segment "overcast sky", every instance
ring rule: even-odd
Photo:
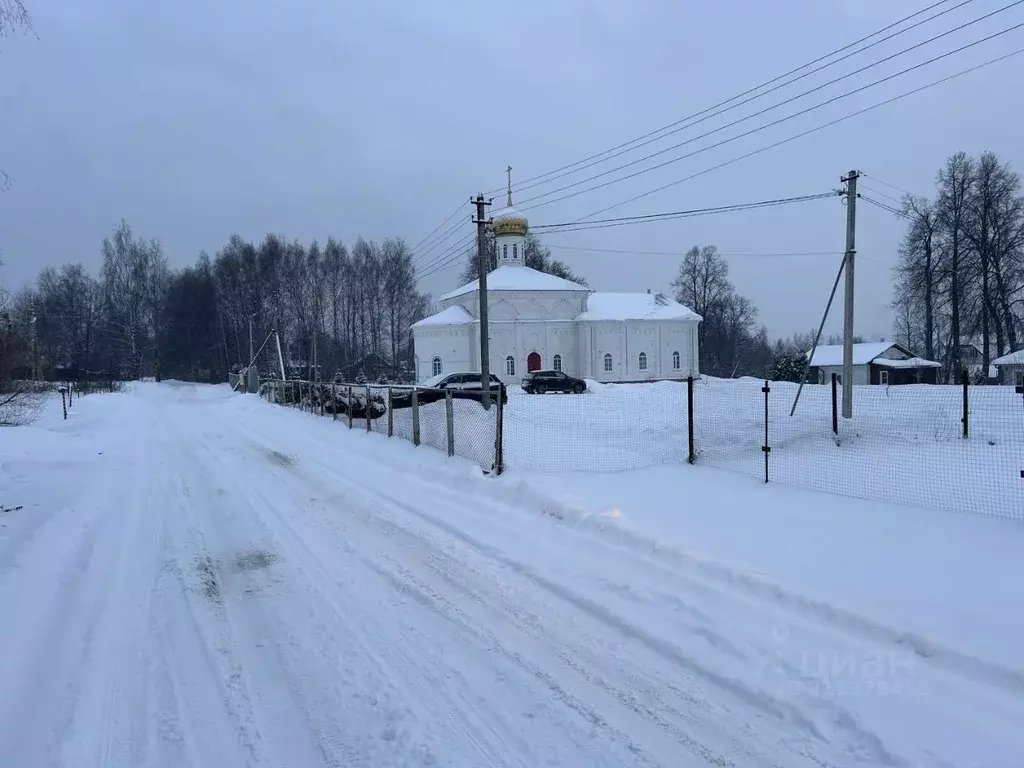
[[[15,181],[0,197],[1,279],[9,289],[31,282],[42,267],[76,260],[98,269],[100,241],[123,216],[140,235],[160,239],[175,267],[191,262],[202,249],[214,254],[234,232],[255,241],[271,230],[302,241],[400,236],[415,245],[470,195],[503,185],[508,164],[516,182],[558,168],[692,114],[869,33],[928,4],[923,0],[718,0],[712,3],[674,0],[522,0],[502,3],[470,2],[183,0],[141,3],[136,0],[27,0],[37,36],[0,39],[0,165]],[[610,217],[720,205],[828,191],[851,167],[919,194],[931,194],[935,172],[950,152],[991,150],[1024,169],[1019,87],[1024,71],[1023,55],[607,212]],[[668,290],[680,258],[580,250],[588,248],[680,254],[694,244],[716,244],[724,254],[839,252],[844,248],[845,210],[838,198],[783,208],[548,236],[544,242],[597,290]],[[1024,45],[1024,30],[1017,31],[794,120],[635,178],[526,212],[533,225],[570,221]],[[810,329],[820,317],[840,256],[729,256],[732,278],[739,291],[754,300],[772,336]],[[867,336],[890,335],[890,269],[903,228],[897,218],[863,203],[858,215],[857,329]],[[523,193],[521,199],[556,188],[704,132],[997,8],[1010,1],[976,0],[958,10],[780,92],[616,160]],[[1024,20],[1023,5],[830,88],[660,157],[663,161],[762,124]],[[424,279],[424,288],[437,296],[455,287],[461,261]],[[869,177],[863,182],[897,198],[900,194]],[[421,266],[433,262],[442,249],[422,255]],[[841,328],[838,310],[828,329]]]

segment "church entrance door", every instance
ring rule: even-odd
[[[527,368],[528,372],[532,372],[540,370],[541,364],[541,356],[536,351],[529,354],[527,361]]]

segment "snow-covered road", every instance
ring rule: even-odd
[[[0,517],[0,765],[88,768],[199,766],[523,766],[1007,766],[1024,764],[1024,674],[762,585],[756,578],[606,535],[605,521],[560,519],[505,481],[486,478],[467,463],[213,387],[138,384],[130,394],[90,396],[76,403],[68,422],[46,422],[0,444],[0,503],[25,505]]]

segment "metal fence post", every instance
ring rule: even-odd
[[[962,412],[963,438],[966,439],[969,437],[969,396],[968,392],[969,376],[968,372],[965,368],[962,375],[963,376]]]
[[[418,392],[414,389],[411,395],[412,425],[412,438],[414,446],[418,446],[420,443],[420,426],[418,404]]]
[[[764,418],[765,430],[764,443],[762,450],[764,454],[765,470],[765,483],[769,483],[769,455],[770,451],[769,440],[769,401],[770,383],[767,379],[762,390],[765,396],[764,411]]]
[[[389,438],[393,436],[393,391],[390,386],[387,391],[387,435]]]
[[[334,421],[337,421],[337,403],[336,386],[333,382],[331,385],[331,401],[332,416]]]
[[[352,430],[353,422],[353,388],[350,384],[347,388],[347,402],[346,407],[348,428]]]
[[[501,390],[499,390],[497,406],[496,421],[496,447],[495,472],[499,477],[503,472],[503,414],[505,402]]]
[[[62,400],[63,417],[65,421],[67,418],[67,409],[66,394],[65,387],[61,387],[60,389]]]
[[[837,375],[834,371],[831,375],[832,414],[832,430],[835,435],[838,435],[838,403],[837,380]]]
[[[364,406],[366,413],[366,431],[371,432],[371,400],[370,402],[371,393],[370,386],[366,384]]]
[[[694,379],[692,375],[687,378],[687,410],[688,432],[688,463],[694,464],[696,459],[695,452],[694,417]]]
[[[73,401],[73,390],[72,383],[70,380],[67,385],[68,387],[68,404],[71,408]]]
[[[453,411],[453,402],[451,390],[446,390],[445,397],[446,420],[447,436],[447,441],[448,457],[454,456],[455,451],[454,436]]]

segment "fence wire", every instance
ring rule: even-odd
[[[842,386],[836,386],[837,415],[834,433],[832,385],[805,385],[793,417],[789,416],[798,385],[771,381],[766,415],[763,382],[706,379],[695,387],[695,433],[698,461],[763,477],[764,471],[763,447],[767,417],[770,481],[868,500],[1024,519],[1024,398],[1010,387],[919,385],[855,387],[853,419],[841,417]]]
[[[260,395],[271,402],[331,418],[343,426],[416,442],[418,433],[418,443],[444,452],[449,452],[449,421],[446,391],[399,386],[322,383],[317,382],[268,380],[261,383]],[[474,461],[488,472],[496,466],[498,408],[495,402],[485,411],[478,397],[474,399],[471,393],[452,392],[451,419],[452,453]],[[412,408],[414,390],[416,395],[416,409]]]
[[[691,382],[594,385],[583,394],[530,395],[510,387],[499,432],[497,406],[484,410],[477,395],[453,392],[450,421],[453,452],[489,470],[495,468],[499,433],[504,468],[534,471],[616,471],[692,462],[726,468],[765,481],[765,446],[768,446],[768,481],[868,500],[1024,519],[1024,396],[1011,387],[919,385],[855,387],[853,419],[833,418],[833,386],[805,385],[794,415],[789,416],[798,385],[784,382],[763,382],[751,379],[728,380],[705,378]],[[417,431],[412,406],[413,387],[350,385],[339,385],[276,381],[263,386],[260,393],[280,404],[323,414],[353,428],[389,434],[413,442]],[[419,444],[447,452],[449,448],[449,415],[444,389],[416,390]],[[688,386],[692,386],[692,426],[688,414]],[[835,402],[841,411],[842,387],[835,387]],[[691,425],[694,451],[691,458],[689,442]]]
[[[518,388],[510,388],[509,401],[503,416],[503,449],[505,467],[512,469],[546,471],[615,471],[686,462],[688,454],[686,382],[660,382],[651,384],[608,384],[590,388],[582,394],[527,394]]]

